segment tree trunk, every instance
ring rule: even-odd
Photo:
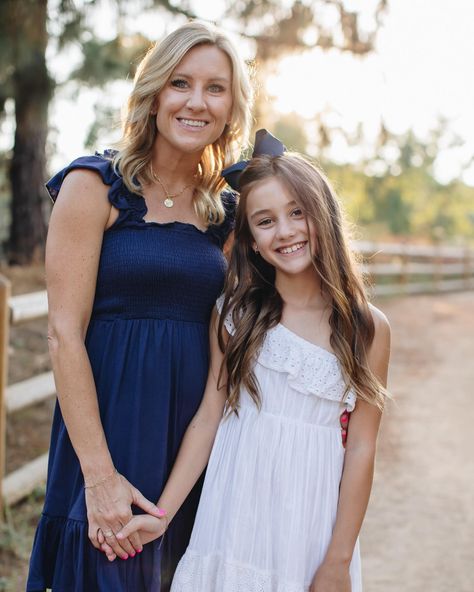
[[[44,187],[46,156],[46,143],[48,127],[48,106],[52,92],[52,83],[47,71],[45,55],[48,37],[46,28],[47,10],[47,0],[20,0],[12,3],[12,32],[15,37],[15,55],[14,92],[16,127],[13,154],[10,166],[10,176],[12,195],[10,237],[7,250],[9,263],[22,265],[43,260],[46,231],[45,213],[47,198]]]

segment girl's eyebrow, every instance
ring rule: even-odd
[[[258,210],[252,214],[251,214],[250,218],[253,219],[259,216],[270,213],[272,211],[269,209],[261,209],[263,210]]]
[[[263,209],[255,211],[255,212],[250,215],[250,219],[254,219],[254,218],[262,215],[271,213],[271,209],[267,208],[268,209]],[[292,200],[286,204],[286,207],[291,207],[297,204],[296,200]]]

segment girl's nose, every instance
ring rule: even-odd
[[[278,224],[277,231],[277,237],[281,240],[282,240],[293,237],[295,234],[295,230],[293,226],[290,221],[282,221]]]

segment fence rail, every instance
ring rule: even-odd
[[[474,289],[474,251],[470,249],[439,246],[421,246],[406,244],[386,244],[367,242],[355,242],[352,247],[362,256],[364,272],[371,278],[376,296],[386,296]],[[0,521],[3,515],[2,507],[4,503],[11,505],[26,496],[45,480],[48,454],[43,455],[27,463],[19,469],[5,476],[5,428],[8,415],[55,395],[55,386],[52,372],[47,372],[7,387],[9,329],[11,325],[46,316],[47,312],[47,300],[45,291],[10,297],[10,282],[0,275]]]

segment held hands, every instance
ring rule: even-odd
[[[134,557],[136,553],[142,551],[143,544],[138,533],[134,531],[129,536],[119,539],[115,536],[132,518],[131,506],[135,505],[158,519],[160,512],[156,505],[147,499],[119,473],[115,472],[109,476],[93,485],[85,484],[85,497],[89,527],[88,535],[94,547],[100,550],[102,545],[106,544],[116,556],[126,559],[130,556]]]
[[[323,562],[317,570],[310,587],[309,592],[350,592],[352,591],[349,569],[349,564],[341,563],[327,563]]]
[[[122,545],[122,541],[126,540],[135,536],[139,536],[140,541],[144,544],[148,543],[164,535],[168,525],[168,521],[166,517],[166,513],[160,509],[159,511],[162,515],[161,519],[151,515],[141,515],[133,516],[129,522],[123,527],[121,531],[116,534],[116,538]],[[115,560],[117,555],[114,550],[106,541],[101,546],[102,550],[106,553],[107,559],[111,561]]]

